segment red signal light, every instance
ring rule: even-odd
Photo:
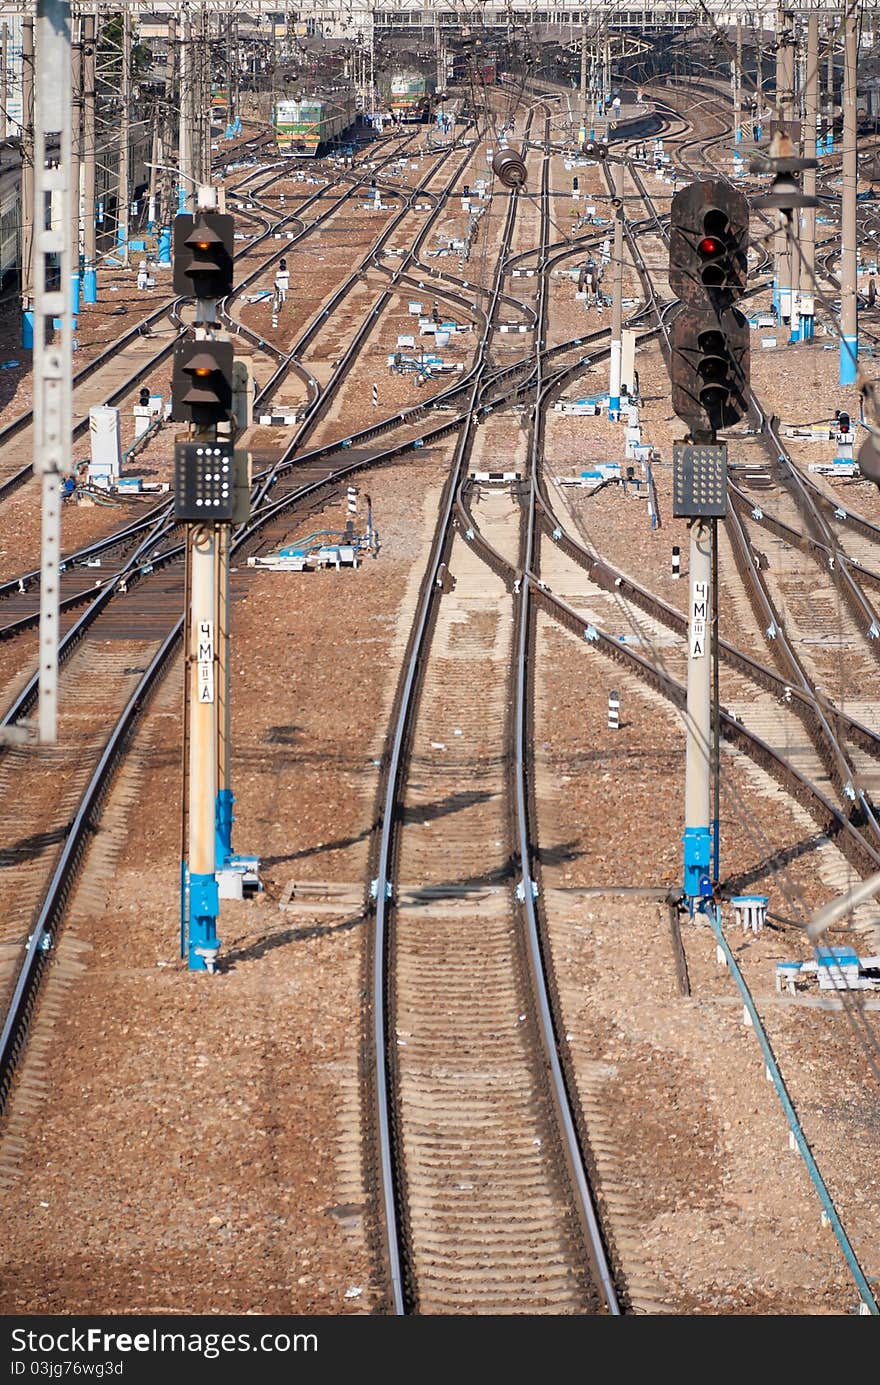
[[[700,254],[707,257],[719,254],[723,249],[722,242],[717,238],[710,236],[706,236],[699,241],[698,249]]]

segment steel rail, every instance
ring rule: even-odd
[[[412,629],[405,671],[395,710],[395,718],[385,774],[385,787],[378,847],[377,875],[373,887],[375,902],[373,968],[373,1035],[381,1194],[393,1313],[401,1317],[407,1313],[407,1298],[401,1249],[402,1214],[398,1204],[396,1140],[390,1114],[392,1079],[387,1055],[391,1041],[387,1018],[386,958],[390,932],[389,907],[392,895],[392,857],[398,819],[398,804],[405,743],[408,737],[430,614],[433,606],[437,574],[451,525],[455,493],[454,479],[464,460],[468,428],[461,433],[446,487]],[[481,385],[481,374],[478,369],[472,384],[468,417],[473,419]],[[502,244],[509,240],[516,206],[516,199],[511,199]],[[485,355],[491,311],[486,317],[480,355]],[[497,290],[502,273],[497,265],[494,284]]]
[[[573,1111],[573,1098],[560,1058],[560,1030],[550,996],[547,977],[548,963],[536,906],[539,891],[532,864],[532,825],[527,781],[528,737],[532,689],[528,673],[531,666],[532,628],[530,600],[532,564],[536,557],[536,493],[542,438],[540,415],[546,387],[539,355],[530,445],[529,468],[529,498],[522,547],[525,570],[519,589],[514,637],[517,647],[514,707],[515,752],[514,773],[517,819],[519,882],[517,892],[525,917],[531,976],[538,1006],[539,1031],[551,1079],[551,1090],[566,1160],[595,1273],[610,1315],[620,1315],[621,1311],[597,1213],[596,1204]],[[546,242],[548,238],[547,197],[541,201],[541,231],[538,270],[540,275],[537,326],[539,346],[547,329],[549,280],[546,271]],[[542,161],[542,185],[547,191],[550,155],[545,149]]]

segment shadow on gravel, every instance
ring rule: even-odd
[[[493,797],[489,791],[462,791],[438,802],[426,804],[404,810],[403,823],[420,825],[466,809]],[[302,860],[350,847],[368,838],[376,827],[375,823],[357,835],[322,843],[283,855],[267,855],[260,858],[266,867]]]
[[[30,860],[42,854],[46,849],[66,840],[72,825],[68,824],[49,831],[32,835],[0,849],[0,869],[18,864],[25,860]]]
[[[363,913],[334,924],[318,924],[295,928],[285,928],[238,949],[233,949],[221,955],[218,961],[218,971],[223,972],[234,969],[236,963],[257,960],[278,948],[320,937],[346,932],[363,925],[367,919]]]
[[[836,835],[834,824],[825,832],[818,832],[764,858],[749,870],[737,876],[731,877],[721,882],[720,889],[725,896],[730,895],[741,894],[754,884],[794,861],[818,849],[825,843]]]
[[[446,798],[433,803],[421,804],[404,809],[402,820],[405,824],[418,825],[444,817],[487,801],[495,795],[488,791],[468,790],[455,793]]]

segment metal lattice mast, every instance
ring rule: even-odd
[[[80,39],[81,23],[71,6],[71,161],[70,234],[72,301],[72,312],[75,321],[79,306],[81,265],[81,152],[82,128],[82,47]]]
[[[96,178],[95,155],[96,133],[95,110],[95,51],[96,15],[92,11],[83,18],[82,95],[83,218],[83,302],[90,303],[97,301],[96,254]]]
[[[178,133],[178,167],[180,176],[178,190],[178,211],[184,211],[195,206],[193,195],[194,180],[193,167],[193,152],[192,47],[191,24],[188,18],[182,20],[179,53],[179,110]]]
[[[807,207],[800,212],[801,230],[800,240],[803,258],[801,268],[801,340],[810,340],[814,337],[816,207]],[[818,17],[814,14],[808,18],[807,39],[803,152],[805,160],[815,159],[817,146],[818,90]],[[805,194],[814,198],[816,190],[816,168],[804,171],[803,185]]]
[[[130,9],[126,3],[123,9],[123,23],[120,59],[121,97],[121,113],[119,143],[116,215],[116,242],[124,265],[128,264],[130,186],[130,116],[131,94],[131,54],[132,42]]]
[[[169,226],[174,211],[173,195],[169,165],[175,150],[174,119],[177,109],[175,94],[175,80],[178,58],[177,29],[176,20],[172,17],[168,25],[163,95],[161,99],[159,123],[159,137],[157,162],[161,166],[159,170],[151,170],[152,174],[160,173],[158,219],[161,227]]]
[[[24,19],[22,27],[22,119],[20,152],[21,156],[21,256],[20,289],[22,317],[22,343],[26,348],[32,345],[33,329],[32,294],[33,290],[34,180],[34,20],[29,16]]]
[[[8,132],[8,120],[7,113],[8,109],[9,75],[9,27],[4,19],[0,28],[0,137],[5,137]]]

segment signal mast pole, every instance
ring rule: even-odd
[[[179,342],[175,349],[172,389],[172,419],[191,423],[192,432],[175,440],[175,517],[186,524],[189,605],[186,614],[188,762],[186,861],[182,862],[181,946],[190,970],[214,971],[220,945],[216,929],[220,895],[243,897],[244,874],[256,859],[231,857],[232,796],[229,778],[228,616],[228,525],[244,521],[250,508],[246,454],[234,451],[234,361],[231,341],[217,330],[217,304],[233,287],[234,218],[216,211],[216,188],[198,186],[195,215],[179,215],[175,224],[174,291],[196,299],[195,337]]]
[[[688,426],[688,438],[673,449],[673,516],[689,519],[690,547],[683,894],[692,915],[695,907],[708,908],[713,898],[713,843],[715,878],[718,872],[718,826],[713,829],[710,793],[713,752],[712,717],[712,663],[718,652],[713,575],[713,533],[717,520],[726,513],[727,447],[717,442],[717,432],[737,421],[746,412],[749,369],[749,324],[732,306],[746,288],[749,211],[747,199],[723,179],[696,182],[673,197],[669,258],[669,283],[683,304],[670,332],[673,410]],[[718,767],[716,751],[715,775],[717,804]]]
[[[622,163],[617,163],[614,170],[615,201],[615,223],[613,253],[612,327],[611,331],[608,420],[616,420],[620,417],[622,361],[622,303],[623,281],[623,230],[624,212],[623,207],[624,167]]]

